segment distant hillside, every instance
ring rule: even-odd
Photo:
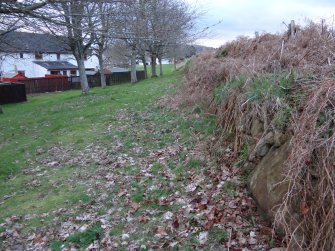
[[[216,49],[212,47],[210,47],[199,45],[193,45],[196,50],[196,54],[200,54],[204,52],[208,52],[215,51]]]

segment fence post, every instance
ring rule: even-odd
[[[292,19],[289,27],[290,29],[290,36],[293,37],[295,36],[295,21],[293,20]]]

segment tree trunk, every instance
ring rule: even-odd
[[[159,60],[160,70],[160,76],[163,76],[163,68],[162,61],[162,57],[159,57],[158,60]]]
[[[3,114],[3,111],[1,107],[0,108],[0,114]]]
[[[174,56],[173,61],[174,71],[178,70],[177,69],[177,61],[175,57]]]
[[[90,89],[88,83],[87,76],[85,71],[85,67],[84,60],[83,58],[77,58],[77,62],[79,71],[81,86],[83,95],[84,94],[88,94]]]
[[[106,87],[106,77],[104,73],[104,64],[103,57],[102,53],[99,53],[99,61],[100,75],[101,87],[104,88]]]
[[[136,52],[136,48],[132,48],[131,61],[131,83],[135,83],[137,82],[136,67],[136,57],[137,53]]]
[[[142,60],[141,58],[144,68],[145,79],[147,79],[148,75],[147,70],[147,64],[146,66],[147,63],[145,57],[142,57]]]
[[[156,66],[157,62],[156,64],[156,58],[157,58],[155,54],[152,54],[151,56],[151,60],[152,74],[152,78],[153,78],[157,77]]]

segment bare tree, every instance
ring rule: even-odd
[[[130,55],[129,55],[131,70],[131,83],[137,83],[136,66],[136,61],[138,53],[141,37],[142,36],[141,31],[141,25],[142,21],[139,16],[139,13],[141,1],[128,1],[118,4],[118,12],[119,14],[117,24],[118,22],[116,33],[119,38],[123,40],[130,50]]]
[[[118,39],[114,40],[106,50],[104,54],[104,58],[106,59],[105,64],[111,66],[111,67],[116,66],[120,67],[125,68],[129,67],[129,61],[131,53],[131,52],[128,46],[124,41],[125,40]]]
[[[100,75],[101,83],[101,87],[104,88],[106,87],[106,77],[104,73],[105,65],[105,60],[104,56],[108,47],[111,43],[112,39],[111,34],[112,25],[115,24],[116,6],[113,1],[108,1],[100,0],[98,3],[98,26],[95,32],[95,40],[93,49],[99,60]]]
[[[145,3],[149,4],[147,14],[149,29],[148,51],[151,57],[152,77],[157,77],[156,62],[158,58],[160,65],[160,75],[163,75],[162,63],[162,59],[167,50],[168,47],[176,46],[179,44],[190,42],[191,34],[195,24],[193,22],[196,17],[195,12],[186,4],[182,1],[176,0],[149,0]]]
[[[189,42],[190,34],[193,28],[193,20],[195,17],[195,12],[190,9],[190,7],[181,0],[137,0],[133,1],[124,1],[119,4],[117,27],[118,27],[113,36],[116,38],[123,39],[127,44],[131,52],[130,58],[132,73],[132,82],[136,82],[136,60],[141,59],[146,73],[146,53],[147,51],[151,59],[152,77],[157,77],[156,61],[160,62],[160,75],[163,74],[162,60],[169,48],[180,44]]]
[[[35,12],[40,9],[49,3],[49,0],[37,2],[33,0],[20,1],[12,0],[10,1],[0,1],[0,37],[5,34],[18,28],[22,27],[21,18],[29,16],[34,17],[39,15]],[[0,106],[0,114],[4,113]]]
[[[95,39],[95,26],[97,23],[97,17],[96,13],[97,9],[97,3],[85,0],[55,0],[50,4],[41,18],[48,31],[56,35],[62,35],[58,38],[62,38],[64,43],[68,44],[77,62],[79,73],[82,91],[85,95],[89,93],[89,87],[85,69],[84,61]]]
[[[50,2],[48,0],[37,2],[33,0],[19,1],[12,0],[10,1],[0,1],[0,36],[9,32],[24,27],[24,24],[21,19],[28,17],[35,17],[39,16],[39,11]]]
[[[177,70],[177,65],[178,61],[188,58],[192,57],[192,56],[196,55],[196,47],[192,45],[182,44],[177,44],[173,46],[169,46],[166,51],[166,55],[165,55],[173,64],[174,70]]]
[[[87,4],[85,1],[75,0],[72,1],[63,3],[61,5],[64,12],[64,20],[66,25],[68,42],[73,54],[76,59],[80,76],[82,91],[86,95],[89,91],[89,87],[87,78],[85,70],[85,66],[84,62],[87,55],[89,49],[94,41],[94,28],[93,17],[95,10],[96,4]]]
[[[10,0],[8,1],[1,1],[0,4],[0,14],[11,14],[11,15],[15,14],[34,15],[34,11],[35,11],[43,7],[51,1],[47,0],[38,2],[35,1],[37,0],[30,0],[22,1]]]

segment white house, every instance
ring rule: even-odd
[[[54,74],[70,76],[75,76],[79,75],[77,64],[75,59],[66,43],[62,42],[66,38],[46,34],[42,34],[23,32],[10,32],[0,36],[0,76],[4,76],[16,73],[24,73],[26,77],[44,77],[45,75]],[[97,71],[99,65],[97,57],[93,55],[88,55],[85,64],[86,69],[90,71]]]

